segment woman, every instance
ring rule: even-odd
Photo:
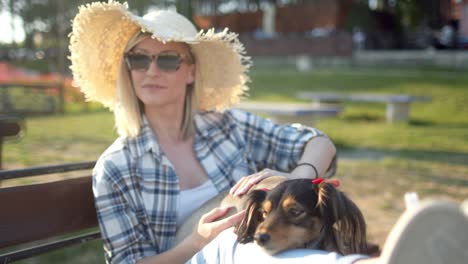
[[[212,30],[198,33],[192,23],[179,14],[169,11],[155,11],[141,18],[128,12],[126,5],[111,1],[107,3],[93,3],[81,8],[74,20],[70,43],[72,70],[76,81],[89,100],[99,101],[114,112],[116,126],[120,136],[100,157],[93,172],[93,190],[107,261],[113,263],[184,263],[222,231],[240,221],[244,212],[217,221],[229,208],[217,208],[202,217],[196,230],[177,246],[171,244],[177,228],[187,216],[212,197],[229,188],[234,195],[242,195],[258,182],[273,175],[285,175],[289,177],[319,177],[324,175],[331,164],[336,151],[332,142],[318,130],[300,126],[282,126],[242,111],[225,109],[237,102],[247,89],[245,85],[250,62],[235,34],[227,31],[216,33]]]

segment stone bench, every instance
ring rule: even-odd
[[[341,107],[332,106],[318,107],[310,104],[286,103],[264,102],[256,102],[250,101],[240,103],[236,108],[246,111],[258,114],[265,114],[273,120],[279,123],[301,123],[307,125],[311,125],[316,120],[320,118],[335,117],[342,111]]]
[[[387,106],[386,111],[386,120],[391,123],[409,120],[410,112],[410,104],[413,102],[426,102],[431,100],[431,98],[426,96],[415,96],[403,94],[368,94],[364,93],[360,94],[329,93],[313,92],[299,92],[297,95],[298,98],[311,100],[317,103],[318,106],[329,105],[338,105],[342,102],[346,101],[357,102],[369,102],[386,103]]]

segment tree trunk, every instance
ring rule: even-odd
[[[12,37],[12,41],[11,43],[13,48],[16,48],[16,42],[15,37],[16,29],[14,21],[15,15],[16,13],[14,7],[14,0],[9,0],[9,4],[10,20],[10,25]]]

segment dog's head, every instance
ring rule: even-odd
[[[283,182],[271,190],[255,190],[250,193],[245,206],[247,212],[245,217],[236,227],[239,243],[246,243],[253,240],[267,252],[272,255],[287,249],[300,248],[313,248],[331,251],[336,251],[342,254],[361,253],[366,253],[366,229],[364,219],[361,212],[353,202],[331,184],[326,182],[315,184],[309,179],[296,179]]]

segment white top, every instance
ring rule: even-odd
[[[216,264],[220,263],[227,264],[263,263],[274,264],[309,264],[313,263],[328,264],[350,264],[354,263],[359,259],[369,258],[368,256],[357,254],[352,254],[343,256],[335,252],[329,252],[313,249],[293,249],[282,252],[273,256],[269,255],[255,243],[240,244],[237,240],[237,235],[233,233],[232,227],[222,232],[206,246],[189,260],[185,264]]]
[[[211,181],[212,180],[207,180],[202,184],[194,188],[189,189],[180,191],[178,199],[178,209],[179,207],[177,218],[177,227],[180,227],[185,220],[197,209],[199,208],[206,202],[217,195],[219,193]]]

